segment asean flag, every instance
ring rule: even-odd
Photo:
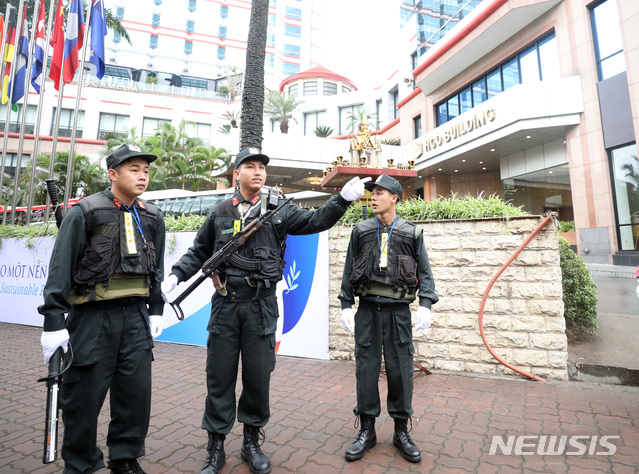
[[[83,10],[81,0],[72,0],[70,5],[65,35],[63,78],[65,84],[72,82],[78,65],[78,52],[82,49],[84,36],[85,24]]]

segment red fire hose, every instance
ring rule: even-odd
[[[535,376],[513,366],[505,361],[498,355],[494,351],[486,339],[483,323],[484,307],[490,291],[493,285],[502,273],[527,245],[540,230],[550,221],[559,215],[555,212],[549,212],[546,217],[528,237],[524,241],[511,256],[494,276],[489,283],[484,293],[479,311],[479,326],[481,337],[486,347],[492,356],[503,365],[516,372],[532,380],[541,381],[546,381],[545,379]]]

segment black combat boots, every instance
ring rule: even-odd
[[[407,428],[407,420],[403,419],[394,419],[394,428],[393,443],[399,450],[402,456],[408,461],[416,463],[421,461],[421,453],[410,437]]]
[[[219,472],[224,465],[226,458],[224,448],[225,435],[209,432],[208,433],[209,438],[207,448],[207,456],[203,467],[199,474],[219,474]]]
[[[374,416],[366,415],[359,415],[360,417],[361,428],[355,440],[346,451],[345,455],[346,461],[353,461],[361,459],[369,449],[376,445],[375,418]]]
[[[248,462],[251,473],[258,474],[265,474],[271,472],[271,464],[268,458],[261,450],[260,445],[264,438],[263,430],[259,427],[250,426],[245,424],[243,432],[244,436],[243,444],[241,450],[241,457],[243,460]]]

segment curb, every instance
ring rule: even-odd
[[[635,386],[639,386],[639,369],[630,369],[626,368],[591,364],[569,363],[568,368],[569,379],[573,381],[592,382],[616,385]]]

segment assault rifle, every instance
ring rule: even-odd
[[[59,419],[58,399],[59,385],[61,379],[61,375],[70,367],[73,361],[73,351],[69,342],[66,358],[61,347],[56,350],[49,361],[49,372],[47,377],[41,378],[37,382],[46,382],[47,386],[47,396],[45,426],[44,441],[43,464],[53,463],[57,458],[58,454],[57,447]],[[47,191],[55,210],[54,213],[57,227],[59,228],[63,217],[58,202],[58,196],[56,187],[53,179],[46,179]],[[64,368],[61,368],[63,358],[67,360]]]
[[[49,194],[52,206],[54,207],[54,214],[56,222],[56,226],[59,228],[61,224],[62,218],[62,214],[60,206],[58,204],[58,196],[57,189],[55,184],[55,180],[51,178],[45,180],[48,194]]]
[[[49,362],[49,372],[47,377],[41,378],[37,382],[46,382],[47,386],[47,397],[45,427],[44,440],[43,463],[46,464],[54,462],[57,458],[58,454],[57,448],[58,440],[59,417],[58,400],[59,385],[61,380],[61,376],[71,365],[73,361],[73,351],[69,343],[66,355],[64,355],[61,347],[55,351]],[[62,369],[62,360],[65,360],[65,367]]]
[[[243,230],[237,233],[221,248],[209,259],[203,264],[199,277],[172,301],[167,301],[174,310],[179,320],[184,320],[184,315],[180,303],[188,296],[204,281],[209,277],[213,278],[216,290],[220,290],[222,287],[219,277],[218,272],[232,255],[252,237],[256,233],[286,205],[294,198],[289,197],[276,207],[269,210],[252,222]]]

